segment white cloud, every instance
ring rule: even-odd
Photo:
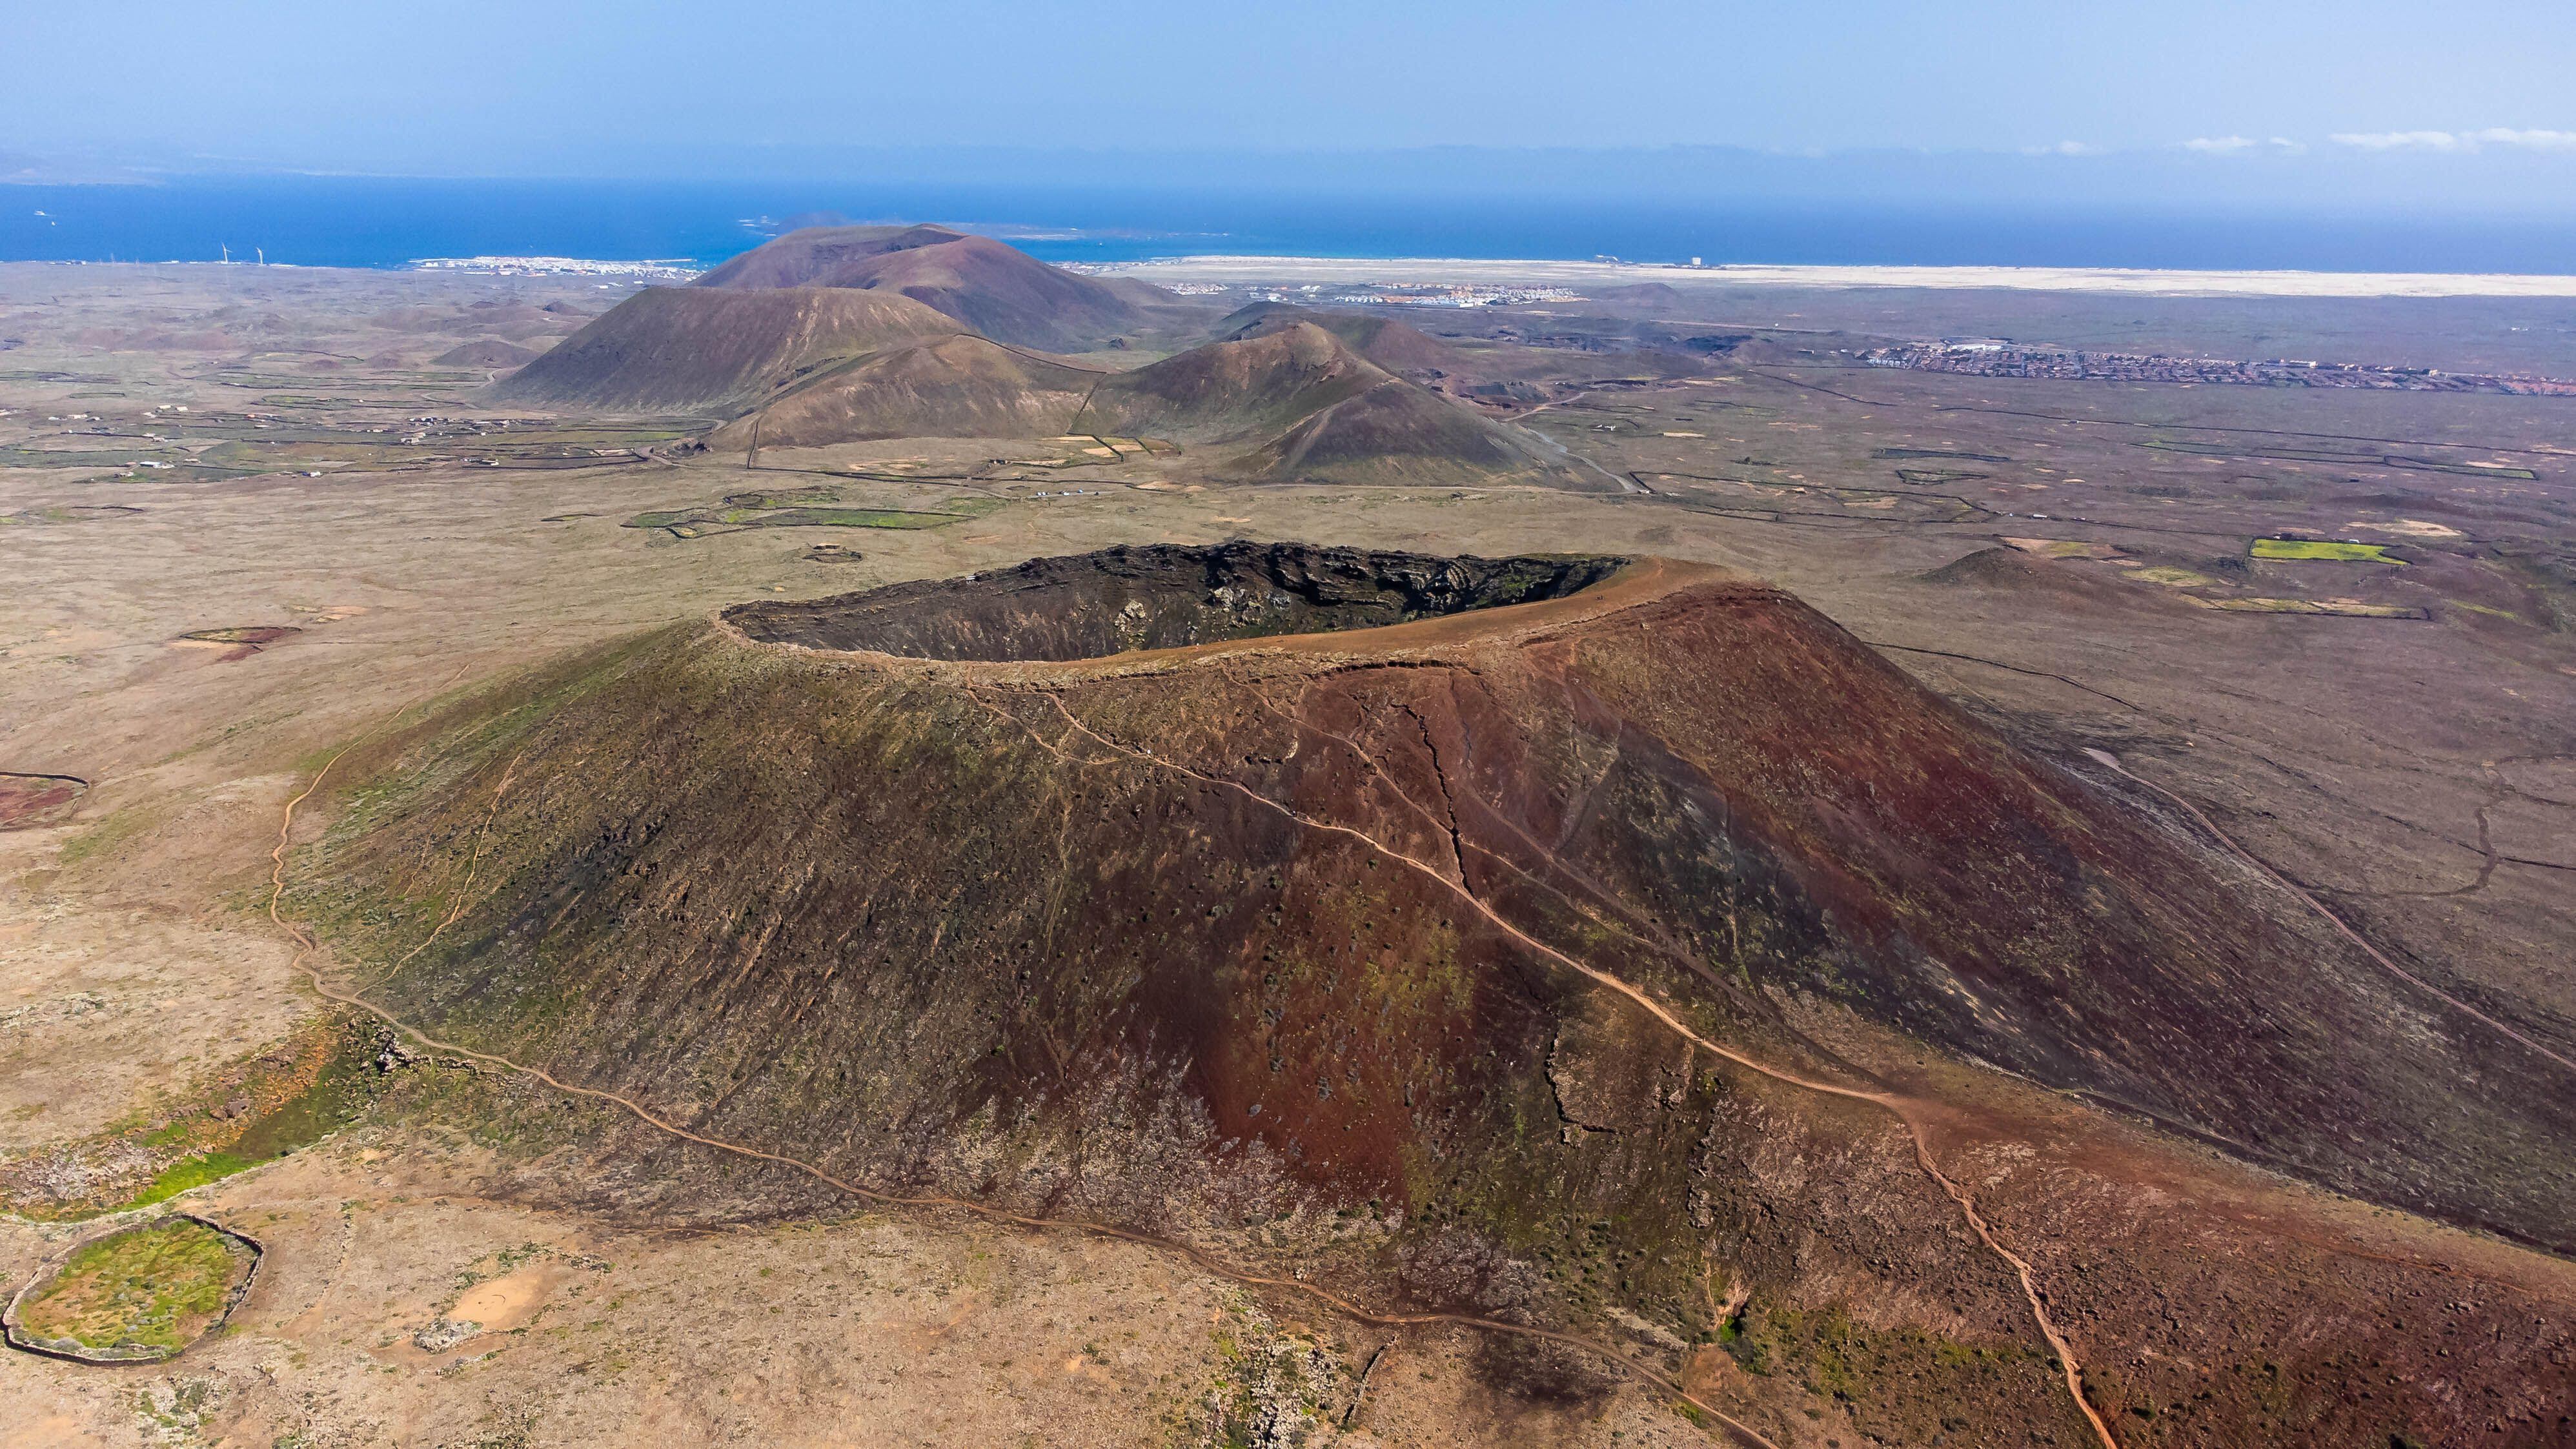
[[[2064,140],[2053,144],[2025,148],[2025,154],[2034,155],[2089,156],[2105,154],[2106,148],[2090,143],[2074,140]]]
[[[2372,133],[2337,133],[2330,138],[2335,144],[2375,151],[2413,150],[2448,152],[2465,149],[2461,136],[2445,131],[2409,131]]]
[[[2561,130],[2491,128],[2474,133],[2471,139],[2478,143],[2511,146],[2542,150],[2576,150],[2576,132]]]
[[[2545,129],[2488,128],[2474,131],[2414,131],[2371,133],[2339,133],[2330,138],[2337,144],[2372,151],[2416,151],[2442,153],[2476,152],[2490,146],[2531,150],[2576,151],[2576,132]]]
[[[2308,150],[2304,144],[2286,137],[2276,136],[2261,140],[2235,135],[2193,138],[2182,143],[2184,149],[2203,154],[2220,155],[2235,155],[2259,150],[2285,154],[2299,154]]]

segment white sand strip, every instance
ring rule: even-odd
[[[1149,281],[1245,284],[1558,286],[1578,289],[1657,282],[1675,286],[1796,286],[1822,288],[1988,289],[2227,297],[2576,297],[2576,276],[2561,275],[2262,271],[2201,271],[2093,268],[1799,266],[1735,265],[1698,268],[1630,263],[1426,258],[1364,259],[1208,255],[1086,267]]]

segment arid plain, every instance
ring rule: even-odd
[[[14,1288],[139,1199],[166,1200],[258,1237],[267,1256],[227,1324],[168,1363],[109,1368],[0,1356],[0,1415],[25,1444],[492,1445],[741,1440],[789,1444],[2567,1444],[2576,1433],[2575,1189],[2542,1111],[2576,1089],[2576,398],[2437,378],[2576,378],[2576,304],[2554,299],[2191,299],[1671,284],[1576,300],[1458,309],[1306,303],[1332,326],[1230,313],[1263,289],[1175,299],[972,366],[1105,372],[1185,357],[1211,337],[1337,339],[1430,396],[1486,478],[1366,468],[1303,420],[1253,465],[1194,442],[1166,386],[1125,413],[1184,423],[1099,431],[1100,382],[1046,431],[765,445],[741,415],[572,410],[486,389],[628,295],[589,281],[201,267],[0,266],[0,812],[0,1256]],[[361,838],[384,782],[544,693],[565,659],[755,600],[791,603],[1125,545],[1212,545],[1239,538],[1442,555],[1580,554],[1680,560],[1775,584],[1947,703],[1901,734],[1992,741],[2082,807],[2249,903],[2241,919],[2468,1043],[2457,1126],[2386,1115],[2414,1088],[2370,1038],[2278,1090],[2317,1130],[2275,1148],[2137,1102],[2091,1077],[2281,1009],[2235,978],[2057,1030],[2067,1068],[1874,1012],[1902,982],[1745,983],[1768,1017],[1722,1041],[1680,985],[1627,992],[1676,1033],[1632,1053],[1658,1085],[1622,1096],[1569,1024],[1530,1050],[1552,1115],[1513,1159],[1573,1201],[1549,1152],[1689,1156],[1687,1229],[1625,1205],[1525,1235],[1526,1299],[1451,1298],[1406,1212],[1333,1179],[1184,1223],[993,1196],[988,1207],[1127,1233],[864,1200],[794,1167],[676,1136],[624,1106],[424,1043],[327,997],[399,968],[489,901],[482,829],[515,807],[508,754],[421,807],[419,834]],[[1974,348],[1931,371],[1904,348],[1972,335],[2136,357],[2291,358],[2438,371],[2364,387],[2001,374]],[[1105,725],[1035,712],[1008,722],[1093,774],[1186,757],[1187,730],[1128,748]],[[438,878],[417,918],[366,894],[388,839]],[[847,419],[871,362],[812,381],[762,418]],[[2259,1102],[2266,1026],[2209,1100]],[[1800,748],[1882,735],[1810,710]],[[1575,1023],[1579,966],[1531,993]],[[927,1171],[881,1189],[935,1197],[965,1180]],[[628,768],[573,731],[606,792]],[[1656,1172],[1579,1168],[1630,1193]],[[728,1144],[795,1155],[795,1133]]]

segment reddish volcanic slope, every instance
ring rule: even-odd
[[[1004,243],[942,227],[941,226],[814,228],[788,233],[697,278],[694,287],[732,290],[818,287],[886,291],[914,299],[984,335],[1014,345],[1052,351],[1080,351],[1147,324],[1147,313],[1120,291],[1089,277],[1052,267]]]
[[[1254,303],[1229,314],[1213,325],[1217,341],[1238,341],[1279,331],[1303,323],[1318,326],[1340,338],[1348,347],[1378,366],[1399,375],[1431,370],[1456,371],[1467,365],[1458,349],[1398,319],[1359,313],[1320,311],[1291,303]]]
[[[1288,1148],[1302,1122],[1369,1122],[1359,1136],[1297,1144],[1318,1170],[1406,1193],[1390,1152],[1413,1132],[1389,1096],[1359,1093],[1251,1117],[1268,1082],[1220,1066],[1274,1033],[1242,1029],[1245,984],[1205,970],[1312,943],[1269,915],[1309,908],[1364,842],[1297,822],[1347,826],[1436,869],[1386,877],[1386,950],[1415,963],[1449,954],[1505,981],[1534,963],[1466,906],[1474,900],[1539,941],[1680,991],[1740,1029],[1791,1038],[1765,990],[1807,991],[1950,1049],[2113,1102],[2333,1186],[2559,1246],[2575,1246],[2576,1103],[2532,1086],[2532,1062],[2403,988],[2172,828],[1985,732],[1783,592],[1659,563],[1511,615],[1405,600],[1372,575],[1217,566],[1173,547],[874,597],[736,608],[725,627],[661,637],[617,658],[533,734],[519,775],[616,750],[617,770],[528,835],[524,909],[549,917],[582,879],[580,912],[545,938],[549,973],[581,975],[597,1023],[738,1019],[748,1002],[695,992],[657,1002],[646,984],[723,954],[740,911],[708,911],[704,895],[755,897],[776,934],[738,991],[775,991],[831,964],[849,891],[954,901],[914,924],[975,971],[1010,962],[1035,910],[1055,939],[1030,1023],[992,1029],[1003,1054],[968,1070],[996,1092],[1049,1034],[1063,1048],[1180,1051],[1219,1126]],[[733,863],[648,936],[620,898],[652,899],[635,865],[671,853]],[[808,649],[1027,652],[1039,617],[1068,661],[890,665]],[[953,814],[969,763],[988,798],[968,817],[889,832],[867,823],[892,806]],[[459,983],[527,965],[498,950],[459,956]],[[953,644],[895,626],[892,606],[936,615]],[[834,721],[874,713],[879,731],[842,740]],[[1077,980],[1134,996],[1077,1006]],[[1273,623],[1307,633],[1218,650]],[[1011,603],[997,625],[962,629],[992,599]],[[1400,627],[1311,634],[1335,618]],[[1196,654],[1120,653],[1189,640]],[[439,1005],[479,1012],[483,988]],[[1163,875],[1178,848],[1201,872]],[[1131,902],[1158,921],[1140,940]]]
[[[816,371],[754,412],[710,433],[708,443],[718,448],[748,447],[755,439],[772,447],[818,446],[864,439],[904,437],[1047,437],[1065,433],[1104,374],[1053,361],[962,333],[873,353]]]
[[[892,253],[954,242],[965,234],[937,226],[897,224],[891,225],[805,227],[790,231],[701,275],[692,285],[724,289],[774,289],[831,285],[843,271]]]
[[[708,412],[729,416],[809,370],[861,354],[960,332],[952,320],[904,297],[815,289],[762,292],[711,292],[684,288],[647,288],[624,301],[493,388],[494,397],[507,401],[618,412]]]
[[[1540,441],[1387,373],[1317,326],[1298,323],[1240,340],[1211,343],[1123,373],[1088,369],[969,335],[940,337],[811,368],[765,403],[710,435],[713,447],[821,446],[861,439],[916,436],[1051,437],[1069,432],[1179,440],[1212,471],[1244,480],[1471,486],[1521,480],[1568,488],[1615,489],[1618,481],[1594,469],[1588,476],[1547,453]],[[779,297],[836,295],[822,291],[730,294]]]
[[[1418,1299],[1545,1324],[1626,1312],[1685,1336],[1717,1333],[1718,1284],[1744,1283],[1790,1307],[1733,1332],[1798,1336],[1819,1302],[1865,1303],[1843,1352],[1880,1354],[1848,1409],[1905,1443],[1962,1410],[1982,1443],[2085,1439],[2010,1271],[1972,1235],[1824,1025],[1850,1020],[2110,1104],[2315,1183],[2560,1248],[2576,1245],[2576,1104],[2534,1061],[2394,979],[2175,821],[1978,726],[1779,589],[1693,565],[1580,558],[1460,559],[1244,544],[1129,549],[812,603],[758,603],[592,654],[419,738],[339,830],[314,901],[353,958],[398,961],[452,910],[454,924],[374,996],[440,1034],[632,1096],[698,1133],[803,1156],[843,1175],[1195,1234],[1309,1212],[1363,1217],[1380,1236],[1334,1240]],[[2192,1401],[2222,1443],[2290,1411],[2378,1436],[2453,1411],[2407,1387],[2365,1404],[2339,1388],[2347,1355],[2420,1353],[2395,1319],[2335,1319],[2282,1348],[2223,1321],[2201,1353],[2288,1357],[2290,1379],[2230,1381]],[[471,894],[425,862],[475,860]],[[2536,1371],[2499,1347],[2491,1371],[2511,1381]]]
[[[1222,469],[1248,479],[1423,484],[1482,484],[1514,478],[1574,489],[1615,489],[1618,481],[1595,470],[1589,477],[1547,454],[1531,435],[1472,413],[1384,370],[1317,325],[1293,320],[1270,330],[1205,345],[1099,381],[1074,426],[1105,435],[1166,437],[1205,444],[1223,456]]]

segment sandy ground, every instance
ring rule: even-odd
[[[939,1218],[833,1217],[772,1228],[643,1231],[476,1197],[474,1152],[412,1143],[383,1148],[348,1141],[227,1182],[191,1203],[258,1236],[270,1249],[256,1288],[225,1331],[170,1365],[104,1372],[21,1355],[0,1356],[0,1403],[11,1405],[11,1445],[709,1443],[805,1445],[1107,1445],[1196,1442],[1209,1394],[1268,1357],[1314,1362],[1336,1418],[1349,1407],[1360,1367],[1385,1338],[1279,1321],[1243,1294],[1131,1245],[1035,1236]],[[1433,1445],[1464,1429],[1489,1442],[1686,1444],[1705,1440],[1653,1405],[1625,1400],[1579,1418],[1501,1408],[1468,1388],[1459,1334],[1409,1335],[1379,1363],[1352,1432],[1316,1442]],[[0,1235],[0,1262],[17,1277],[81,1230],[14,1227]]]

